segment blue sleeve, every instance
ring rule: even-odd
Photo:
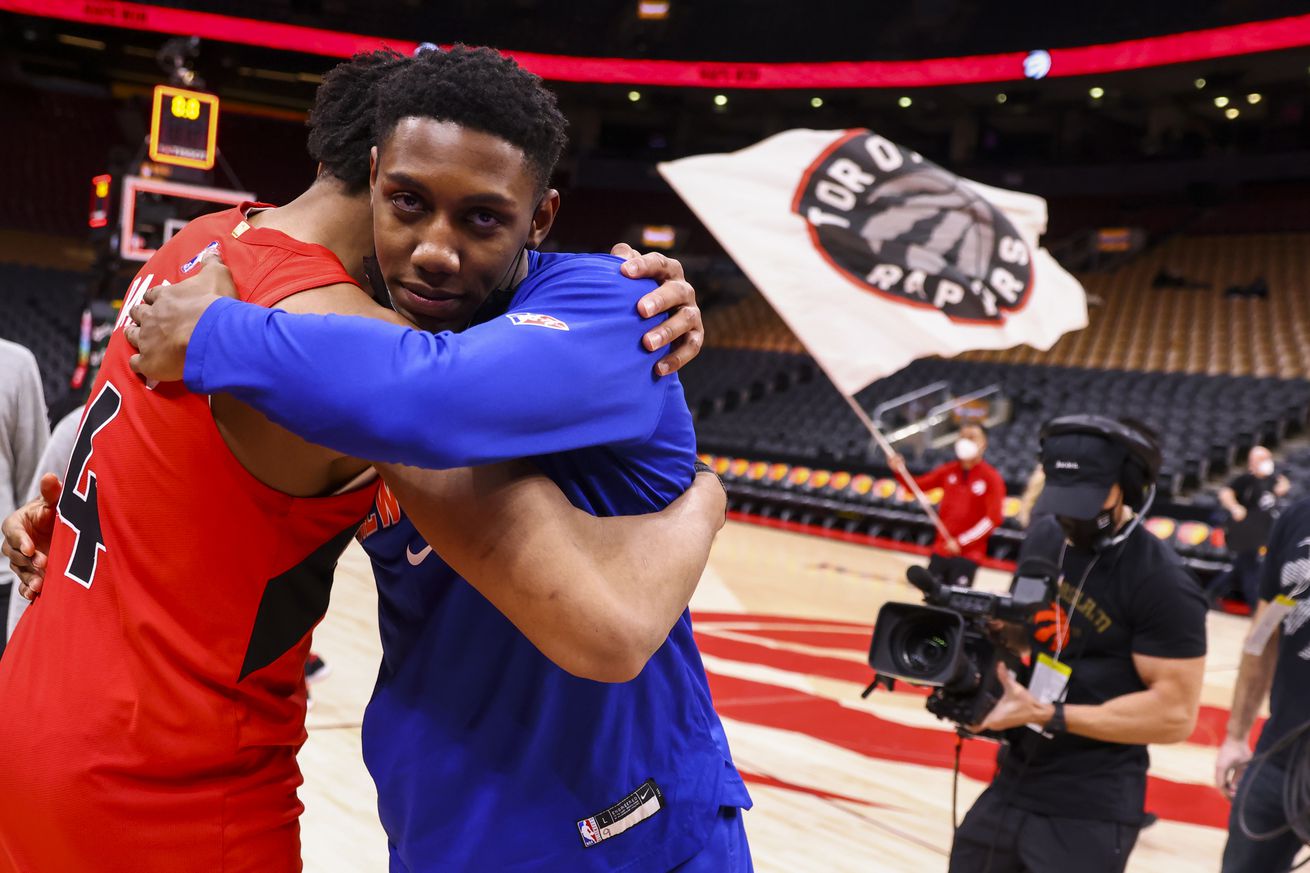
[[[229,393],[305,439],[357,458],[442,469],[591,447],[644,441],[656,427],[668,389],[651,374],[658,353],[645,352],[640,340],[648,327],[636,312],[636,301],[654,284],[621,278],[617,260],[593,258],[580,268],[550,270],[517,296],[509,313],[458,334],[432,334],[361,317],[291,314],[226,299],[215,302],[200,320],[188,348],[184,379],[191,390],[202,393]]]

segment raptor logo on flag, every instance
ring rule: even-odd
[[[1023,309],[1033,283],[1032,256],[1027,243],[1005,214],[956,176],[911,151],[866,130],[855,130],[840,138],[818,156],[802,176],[791,209],[807,221],[812,242],[829,263],[862,289],[908,304],[936,309],[955,322],[1001,323],[1008,313]]]

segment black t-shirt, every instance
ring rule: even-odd
[[[1289,597],[1296,603],[1282,619],[1278,656],[1271,691],[1270,707],[1271,715],[1260,736],[1257,751],[1268,749],[1288,733],[1310,720],[1310,499],[1303,499],[1292,505],[1277,521],[1270,536],[1268,553],[1263,563],[1260,599],[1272,601],[1281,594]]]
[[[1240,552],[1256,551],[1266,544],[1277,513],[1278,498],[1274,492],[1277,476],[1258,477],[1248,472],[1236,477],[1229,482],[1228,487],[1234,492],[1237,502],[1247,510],[1247,515],[1242,521],[1230,520],[1226,530],[1226,542],[1233,551]]]
[[[1068,704],[1095,704],[1146,689],[1133,663],[1133,654],[1178,659],[1202,657],[1206,650],[1206,601],[1200,587],[1173,550],[1139,525],[1124,542],[1098,557],[1066,548],[1058,602],[1062,628],[1067,632],[1060,659],[1072,668],[1065,699]],[[1046,814],[1138,824],[1142,820],[1148,758],[1146,746],[1104,742],[1064,732],[1048,739],[1025,727],[1009,732],[1010,745],[1001,748],[996,784],[1016,807]],[[1057,563],[1065,539],[1056,519],[1048,517],[1033,522],[1019,559],[1039,554]],[[1058,643],[1053,609],[1034,630],[1034,651],[1054,655]]]

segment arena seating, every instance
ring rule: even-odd
[[[80,320],[84,307],[83,276],[77,273],[36,267],[0,264],[0,336],[28,347],[36,356],[42,373],[47,407],[56,418],[65,410],[70,378],[76,364]]]
[[[1181,236],[1167,241],[1110,273],[1079,275],[1088,293],[1105,301],[1090,311],[1089,328],[1061,339],[1048,353],[1025,347],[996,352],[975,352],[964,356],[967,360],[1100,367],[1112,369],[1265,376],[1300,377],[1310,371],[1310,303],[1305,284],[1310,271],[1310,233],[1279,233],[1255,235]],[[1152,279],[1163,269],[1209,288],[1201,289],[1152,288]],[[1270,287],[1268,298],[1230,297],[1223,292],[1234,286],[1245,286],[1262,277]]]
[[[1035,465],[1039,425],[1052,416],[1076,413],[1098,413],[1136,418],[1160,433],[1165,459],[1160,491],[1167,497],[1204,483],[1214,469],[1227,469],[1239,454],[1256,442],[1276,446],[1290,431],[1300,431],[1310,410],[1310,383],[1304,380],[1125,371],[927,359],[873,384],[858,398],[866,409],[932,382],[947,381],[957,396],[997,383],[1013,403],[1013,419],[992,429],[989,456],[1013,492],[1020,490]],[[756,350],[710,350],[683,375],[697,415],[701,450],[783,461],[844,465],[853,471],[886,472],[883,459],[838,392],[804,355],[762,353]],[[927,467],[944,460],[946,449],[929,452],[916,466]]]

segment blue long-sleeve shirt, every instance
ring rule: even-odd
[[[470,585],[424,547],[421,536],[385,490],[360,535],[378,579],[383,662],[362,732],[365,760],[378,787],[380,816],[389,838],[393,873],[460,870],[599,871],[670,869],[698,852],[721,806],[750,806],[714,708],[687,612],[635,681],[608,685],[572,677],[548,660]],[[531,254],[530,270],[504,314],[460,334],[430,335],[360,318],[290,315],[220,300],[202,317],[187,354],[186,381],[194,391],[233,393],[294,433],[354,456],[440,468],[530,456],[576,505],[599,516],[658,511],[688,487],[696,440],[678,379],[650,376],[657,354],[644,352],[635,302],[652,285],[621,278],[615,257]],[[613,822],[606,811],[628,810]]]
[[[621,279],[615,257],[589,256],[586,266],[531,252],[532,267],[506,314],[459,333],[429,333],[362,317],[289,314],[224,298],[214,303],[200,319],[189,345],[184,376],[188,388],[199,393],[228,393],[255,407],[276,423],[311,441],[355,457],[439,469],[474,465],[589,446],[639,444],[651,435],[677,380],[655,380],[651,371],[657,356],[641,349],[642,323],[634,304],[654,283]]]

